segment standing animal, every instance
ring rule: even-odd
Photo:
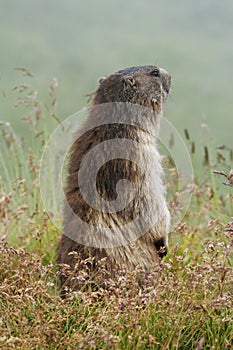
[[[112,276],[115,271],[123,266],[130,270],[134,270],[138,265],[147,270],[152,269],[154,263],[167,253],[170,216],[166,202],[166,189],[164,183],[164,176],[156,140],[159,132],[160,119],[162,115],[164,103],[171,89],[171,76],[164,69],[150,65],[123,69],[101,80],[98,88],[94,95],[87,119],[77,134],[70,150],[69,158],[67,184],[65,189],[66,201],[64,208],[63,234],[59,243],[57,251],[57,260],[59,264],[64,264],[69,266],[71,273],[67,276],[61,273],[61,285],[73,288],[80,288],[80,278],[77,282],[77,269],[80,269],[80,261],[88,260],[90,273],[96,274],[100,261],[104,261],[105,268]],[[83,184],[89,193],[85,195],[82,189]],[[119,184],[123,193],[119,194]],[[87,203],[89,197],[92,203]],[[84,168],[83,163],[88,165]],[[127,202],[124,207],[123,201]]]

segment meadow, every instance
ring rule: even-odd
[[[1,5],[0,20],[1,26],[0,35],[1,49],[0,72],[0,311],[0,349],[98,349],[225,350],[233,348],[233,193],[232,168],[233,156],[232,133],[232,59],[233,55],[232,36],[233,4],[231,0],[194,2],[185,0],[141,1],[86,0],[52,1],[10,0]],[[83,290],[68,293],[66,299],[61,299],[58,280],[59,269],[56,263],[56,248],[61,232],[61,215],[59,226],[54,225],[53,215],[59,217],[59,213],[46,211],[40,194],[39,173],[42,153],[51,133],[63,120],[86,105],[92,92],[96,90],[98,78],[126,67],[145,64],[157,64],[167,69],[172,75],[172,93],[166,105],[165,115],[179,132],[185,143],[192,163],[194,177],[190,190],[192,197],[184,217],[170,232],[168,255],[148,273],[138,270],[130,273],[122,268],[115,280],[109,278],[103,281],[97,290],[92,290],[84,268],[78,277],[83,281]],[[165,166],[169,206],[172,211],[176,203],[177,178],[174,164],[166,153]],[[47,182],[53,190],[52,176]]]
[[[0,232],[1,236],[0,297],[0,348],[5,349],[185,349],[233,349],[233,303],[232,286],[233,282],[232,259],[233,232],[232,181],[223,175],[213,173],[214,169],[230,174],[233,150],[224,144],[216,150],[210,146],[205,149],[205,156],[202,160],[195,152],[195,142],[188,130],[183,131],[194,167],[194,185],[192,189],[192,200],[184,218],[170,234],[169,253],[149,274],[139,270],[130,273],[123,269],[119,271],[117,280],[105,279],[96,291],[89,288],[89,281],[84,269],[79,272],[85,288],[75,293],[70,292],[65,299],[61,299],[58,282],[59,271],[56,262],[56,247],[61,231],[53,223],[44,209],[41,199],[38,177],[41,154],[49,135],[45,121],[49,118],[54,126],[60,123],[56,113],[56,84],[53,80],[48,87],[49,93],[45,103],[39,100],[34,90],[22,85],[16,86],[17,101],[24,105],[27,114],[22,116],[26,127],[30,129],[34,142],[29,144],[16,135],[10,123],[2,122],[0,126],[1,133]],[[176,187],[176,178],[167,174],[167,182],[170,187]],[[171,208],[174,200],[171,196],[170,203]],[[23,70],[24,75],[30,72]],[[139,286],[138,275],[141,281]]]

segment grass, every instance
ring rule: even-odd
[[[116,280],[106,279],[103,286],[96,291],[91,290],[69,293],[64,301],[60,297],[57,279],[59,273],[55,261],[55,249],[61,232],[53,224],[44,210],[40,198],[38,179],[39,162],[43,146],[49,133],[44,127],[46,118],[51,118],[55,124],[59,121],[56,115],[55,85],[50,86],[50,103],[45,105],[31,96],[36,96],[30,88],[22,90],[16,89],[27,112],[23,122],[29,123],[35,142],[29,145],[18,138],[9,124],[1,123],[0,221],[0,235],[2,242],[0,248],[0,349],[179,349],[233,349],[233,302],[232,287],[233,283],[232,256],[233,235],[231,177],[222,179],[220,174],[213,174],[214,170],[223,171],[228,175],[231,169],[232,150],[226,146],[214,150],[210,143],[202,147],[204,157],[201,161],[191,136],[186,129],[185,136],[195,168],[195,182],[191,204],[182,222],[171,233],[169,255],[149,273],[137,270],[132,273],[121,270]],[[81,270],[80,275],[84,280],[83,284],[88,284],[88,280]],[[172,185],[173,177],[168,177],[168,184]],[[139,275],[141,284],[137,283]],[[221,180],[230,186],[223,185]]]

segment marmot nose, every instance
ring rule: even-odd
[[[164,90],[167,94],[169,94],[171,90],[171,76],[165,69],[161,68],[160,67],[160,72],[162,81],[162,85]]]
[[[161,76],[165,76],[166,78],[171,80],[171,76],[165,69],[161,68],[159,68]]]

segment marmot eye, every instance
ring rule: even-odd
[[[159,70],[158,69],[154,69],[154,70],[150,72],[150,75],[156,77],[160,76],[159,75]]]

